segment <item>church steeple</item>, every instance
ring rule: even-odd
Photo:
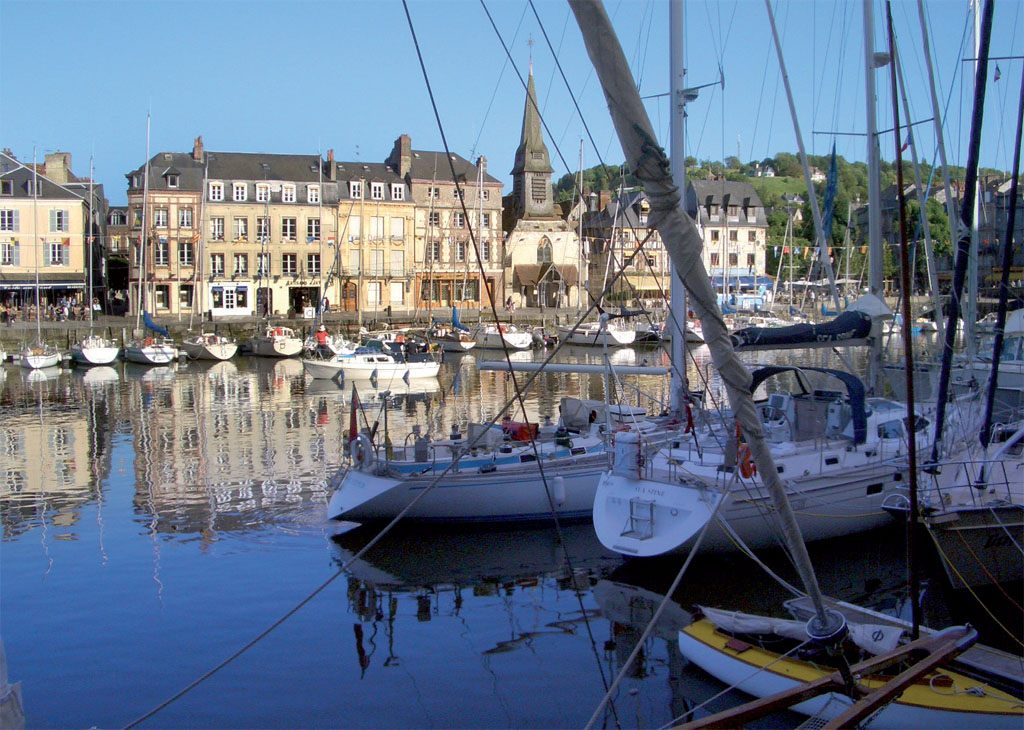
[[[551,180],[553,169],[550,163],[549,154],[544,142],[540,116],[536,98],[531,57],[522,129],[521,140],[515,156],[514,168],[511,172],[513,181],[514,218],[519,219],[533,219],[550,218],[554,216],[554,209]]]

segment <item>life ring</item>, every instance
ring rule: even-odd
[[[756,463],[752,460],[749,446],[746,444],[739,444],[737,451],[737,460],[739,464],[741,475],[745,478],[749,478],[757,473]]]
[[[144,345],[148,347],[148,346],[152,346],[154,343],[154,339],[150,337],[146,337],[144,341]]]
[[[351,441],[349,445],[349,452],[354,464],[358,468],[363,468],[368,466],[373,462],[375,455],[372,444],[369,438],[366,434],[359,434],[356,438]]]
[[[275,328],[272,332],[272,336],[276,337],[280,337],[283,336],[283,330],[280,328]]]

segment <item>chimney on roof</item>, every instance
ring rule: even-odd
[[[599,192],[598,203],[598,210],[603,210],[610,204],[612,197],[612,192],[609,190],[602,190]]]
[[[3,148],[2,153],[7,156],[13,158],[11,159],[15,159],[13,153],[10,148]]]
[[[485,156],[479,156],[476,161],[476,165],[482,173],[485,178],[487,174],[487,161]]]
[[[386,163],[393,168],[400,177],[406,177],[409,173],[411,169],[412,154],[411,149],[411,139],[409,135],[403,133],[395,142],[392,152]]]
[[[71,154],[64,152],[58,152],[45,155],[44,176],[53,182],[60,184],[66,184],[71,179]]]
[[[334,160],[334,150],[330,148],[327,152],[327,179],[332,181],[336,180],[336,166]]]
[[[202,163],[204,162],[204,150],[202,136],[195,137],[192,155],[194,161]]]

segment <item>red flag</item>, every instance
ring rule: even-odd
[[[360,407],[359,400],[355,385],[353,382],[351,402],[351,408],[348,443],[350,443],[355,440],[358,434],[357,425],[357,411]]]

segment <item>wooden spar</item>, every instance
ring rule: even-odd
[[[910,297],[911,293],[911,277],[907,233],[901,147],[900,123],[894,37],[891,8],[891,0],[887,0],[886,5],[893,115],[895,135],[898,207],[900,236],[900,277],[902,296],[904,366],[908,431],[912,434],[907,440],[909,479],[909,517],[907,521],[907,540],[909,597],[911,602],[912,623],[910,635],[912,639],[918,639],[921,621],[919,598],[920,588],[917,567],[915,535],[918,517],[918,483],[915,403],[914,392],[914,375],[912,338],[909,334],[912,321]],[[922,218],[927,214],[922,204],[921,212]]]
[[[875,674],[907,659],[916,660],[910,668],[895,677],[877,690],[869,691],[858,685],[856,703],[824,727],[833,730],[839,728],[852,727],[904,691],[912,683],[938,666],[953,659],[977,641],[977,631],[969,627],[952,627],[934,635],[917,640],[891,652],[870,659],[850,667],[855,676]],[[706,728],[734,728],[741,727],[754,720],[785,709],[823,694],[833,692],[846,693],[846,686],[839,671],[773,695],[679,726],[677,730],[694,730]]]

